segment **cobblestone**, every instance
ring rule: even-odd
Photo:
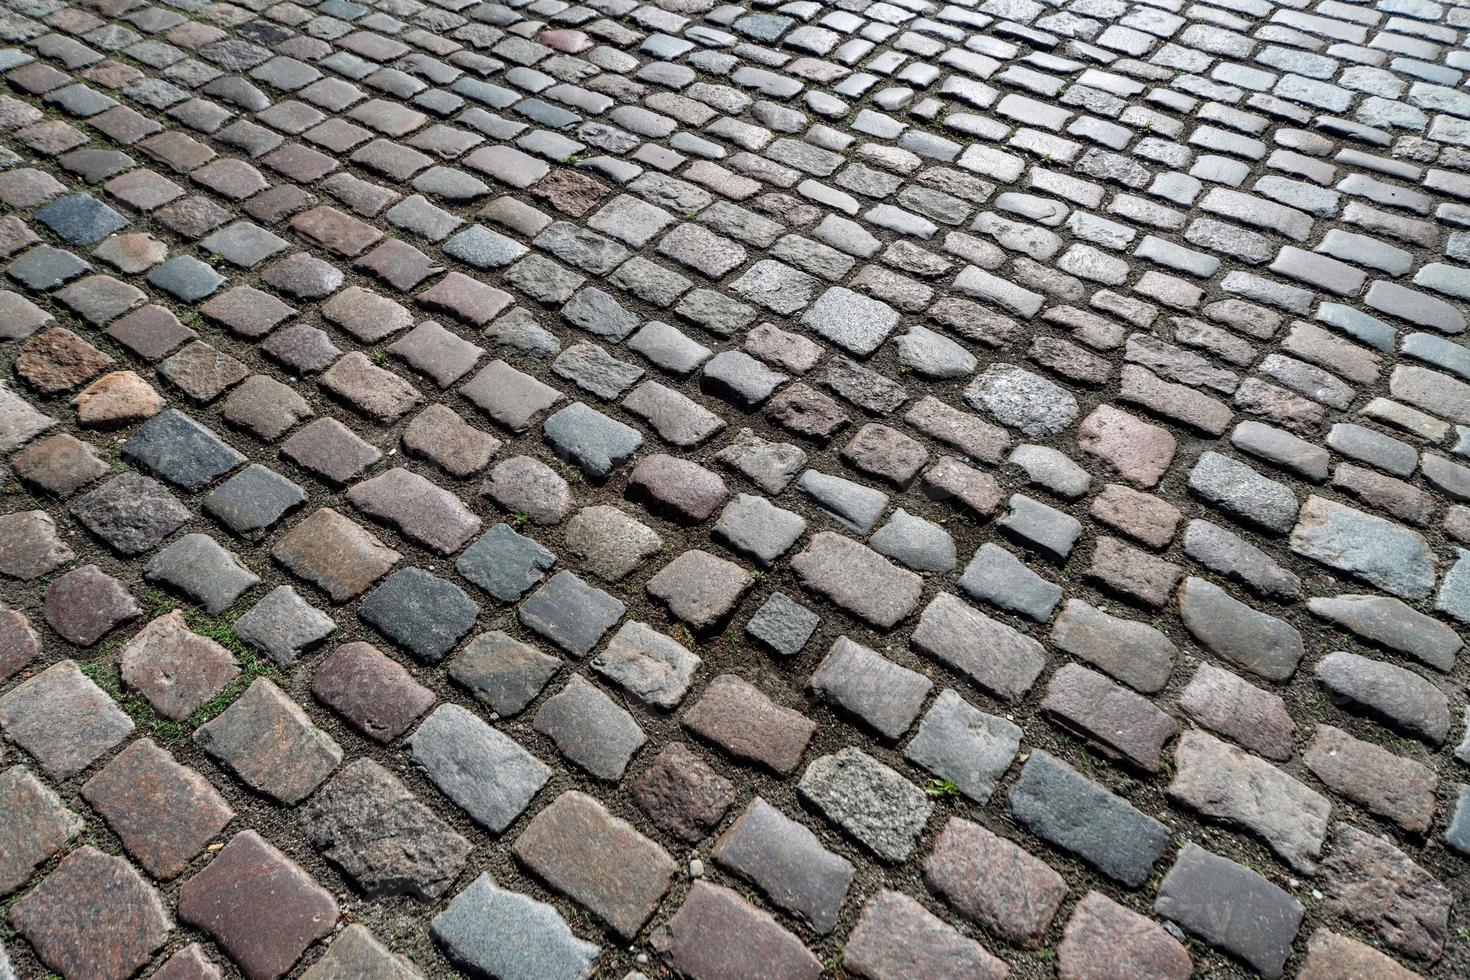
[[[181,935],[137,944],[130,915],[13,923],[0,974],[410,976],[814,977],[825,968],[864,977],[1252,973],[1461,976],[1470,966],[1430,878],[1454,887],[1469,849],[1451,733],[1466,705],[1457,672],[1470,590],[1470,355],[1465,354],[1470,168],[1465,14],[1423,0],[1252,0],[1216,6],[1103,0],[716,5],[707,0],[476,5],[460,0],[212,4],[20,0],[0,14],[0,344],[15,377],[0,387],[0,678],[4,763],[61,799],[82,825],[21,860],[8,891],[26,904],[92,843],[120,853]],[[474,850],[464,866],[434,862],[432,910],[416,876],[357,877],[362,840],[311,847],[313,827],[351,810],[335,788],[374,766],[424,807]],[[1062,877],[1066,896],[1036,933],[1021,906],[984,921],[921,882],[959,808]],[[621,909],[617,882],[560,887],[607,861],[550,833],[535,866],[513,859],[550,786],[635,825],[690,876]],[[206,924],[191,882],[224,859],[211,791],[255,834],[281,892],[229,889]],[[389,840],[410,865],[443,829],[409,820]],[[848,868],[846,897],[780,850],[793,840],[816,868]],[[1162,875],[1156,907],[1129,893]],[[898,827],[933,805],[935,827]]]

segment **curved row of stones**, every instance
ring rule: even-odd
[[[1470,353],[1461,345],[1470,256],[1470,11],[1429,1],[838,0],[718,6],[712,1],[7,0],[0,9],[0,357],[0,582],[0,899],[0,977],[503,977],[922,977],[1465,976],[1470,960],[1454,901],[1470,842],[1459,630],[1470,610]]]

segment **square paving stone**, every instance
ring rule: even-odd
[[[313,845],[367,897],[407,894],[431,901],[446,893],[460,873],[473,846],[414,796],[397,778],[371,759],[360,759],[350,763],[325,784],[301,813]]]
[[[91,265],[70,252],[47,245],[40,245],[28,251],[6,269],[9,276],[30,289],[40,291],[51,290],[90,270]]]
[[[288,247],[288,242],[265,229],[248,221],[238,221],[200,240],[199,247],[212,254],[216,254],[225,260],[239,267],[249,269]]]
[[[479,823],[498,835],[504,831],[521,813],[549,779],[552,770],[516,742],[458,705],[442,704],[423,723],[408,741],[413,759],[438,788]]]
[[[699,841],[720,822],[735,798],[734,785],[721,776],[683,743],[675,742],[667,746],[632,784],[631,793],[636,804],[656,825],[687,842]]]
[[[199,307],[200,313],[211,321],[221,323],[238,336],[249,338],[263,337],[281,323],[295,315],[295,309],[274,296],[249,286],[242,285],[230,289],[215,296]]]
[[[521,623],[567,651],[579,655],[586,655],[627,610],[623,603],[604,591],[588,585],[571,572],[563,571],[558,573],[519,606],[518,615]]]
[[[185,535],[152,557],[143,571],[143,577],[150,582],[161,582],[199,603],[210,616],[219,616],[250,588],[260,582],[260,576],[240,565],[240,560],[207,535]]]
[[[344,484],[354,479],[382,457],[382,453],[375,447],[363,440],[341,422],[332,418],[322,418],[303,427],[282,444],[281,452],[284,457],[312,473],[336,484]]]
[[[207,867],[186,881],[178,895],[179,920],[210,935],[249,978],[271,978],[286,974],[310,945],[330,934],[338,918],[339,908],[329,892],[316,883],[308,873],[253,831],[237,833]]]
[[[555,555],[530,538],[517,533],[509,525],[502,523],[494,526],[462,553],[456,561],[456,570],[467,579],[501,601],[514,602],[540,581],[543,576],[556,562]]]
[[[323,640],[337,629],[331,618],[300,597],[290,585],[281,585],[268,593],[235,621],[234,628],[238,636],[251,646],[263,652],[282,669],[290,667],[301,653]]]
[[[32,337],[21,346],[15,361],[15,371],[28,385],[44,395],[53,395],[77,388],[108,370],[114,363],[111,358],[74,333],[62,327],[52,327]]]
[[[148,283],[185,303],[197,303],[214,293],[226,280],[211,267],[189,255],[177,255],[153,269],[148,276]]]
[[[342,354],[326,333],[318,328],[304,325],[297,325],[277,332],[265,340],[260,346],[263,352],[276,361],[298,374],[311,374],[321,371],[337,360]]]
[[[562,400],[564,396],[554,388],[510,366],[500,359],[486,365],[474,378],[460,389],[460,393],[497,422],[514,432],[526,431],[534,416]]]
[[[12,742],[28,752],[48,775],[59,780],[81,772],[127,737],[135,726],[126,713],[71,660],[62,660],[18,685],[0,697],[0,728]]]
[[[158,372],[195,402],[205,403],[211,401],[249,375],[249,368],[237,359],[203,342],[193,342],[158,365]]]
[[[321,508],[300,522],[278,540],[272,551],[273,558],[299,577],[319,587],[335,602],[343,602],[363,593],[391,569],[402,556],[359,525],[330,508]]]
[[[735,549],[754,558],[764,567],[768,567],[794,544],[805,530],[807,522],[800,515],[776,506],[763,497],[740,493],[724,509],[711,533]]]
[[[108,335],[145,360],[154,361],[164,357],[181,345],[198,337],[197,332],[182,324],[172,312],[161,306],[148,305],[111,324],[106,331]]]
[[[438,663],[474,625],[480,609],[463,590],[449,581],[417,568],[405,568],[394,573],[359,605],[359,616],[421,660],[430,663]]]
[[[245,457],[222,440],[213,431],[178,410],[169,409],[154,416],[137,429],[123,445],[122,454],[129,461],[146,469],[155,475],[187,490],[196,491],[245,461]]]
[[[71,514],[96,535],[116,550],[128,556],[148,551],[192,517],[190,511],[159,482],[137,473],[124,473],[75,500],[71,507]]]
[[[76,281],[56,293],[56,298],[90,324],[100,326],[108,323],[142,304],[148,296],[142,290],[109,276],[95,275]]]
[[[418,980],[421,976],[406,958],[389,950],[362,924],[352,924],[343,929],[333,940],[326,953],[301,974],[302,980],[352,980],[356,978],[370,978],[374,980]],[[195,980],[195,978],[170,978],[159,980]],[[211,977],[197,980],[216,980]]]
[[[55,522],[45,511],[33,510],[0,516],[0,574],[25,581],[38,578],[71,561],[76,556],[58,534]]]
[[[452,960],[473,975],[504,977],[590,977],[600,948],[576,937],[558,911],[552,906],[513,891],[498,887],[489,872],[484,872],[452,900],[431,922],[431,932]]]
[[[834,754],[820,757],[809,764],[798,785],[799,794],[828,818],[882,859],[891,863],[906,861],[914,850],[934,805],[921,790],[898,773],[857,748],[847,747]]]
[[[678,867],[670,856],[658,845],[637,832],[630,824],[612,815],[592,797],[570,790],[536,815],[512,846],[516,857],[555,889],[585,906],[622,938],[631,940],[656,908]]]
[[[647,581],[646,588],[649,594],[665,603],[673,615],[697,630],[707,630],[715,627],[732,613],[746,591],[756,581],[750,572],[736,564],[696,549],[684,552]]]
[[[598,778],[614,781],[620,778],[633,756],[647,739],[633,717],[593,684],[574,674],[565,688],[542,704],[534,719],[535,729],[551,738],[563,755]]]
[[[142,695],[159,715],[180,722],[191,716],[239,675],[240,669],[230,652],[212,640],[189,631],[181,612],[174,610],[149,623],[124,645],[117,654],[122,682],[126,688]]]
[[[570,552],[582,561],[585,568],[607,581],[615,582],[629,574],[649,556],[658,552],[663,547],[663,539],[650,528],[614,507],[603,505],[582,508],[566,525],[564,541]]]
[[[26,882],[34,871],[81,833],[85,826],[83,819],[65,806],[55,792],[19,764],[0,772],[0,793],[7,802],[5,817],[0,823],[0,895],[8,895]]]
[[[946,689],[935,699],[905,751],[905,757],[943,779],[950,780],[959,792],[979,803],[986,803],[1019,751],[1022,729],[1006,719],[982,712],[970,705],[956,692]]]
[[[251,464],[212,490],[203,500],[203,510],[235,533],[250,540],[257,540],[290,512],[306,502],[307,496],[301,488],[274,471],[258,464]]]
[[[418,683],[407,670],[368,643],[354,642],[338,646],[314,672],[311,690],[317,699],[345,716],[354,726],[374,740],[387,744],[401,735],[436,702],[433,693]]]
[[[714,844],[709,854],[715,863],[755,883],[775,904],[807,921],[820,934],[830,933],[834,926],[855,872],[852,863],[826,849],[811,830],[756,796],[726,832]]]
[[[192,769],[182,765],[150,739],[142,738],[128,746],[82,786],[82,797],[99,812],[130,853],[149,873],[163,880],[175,878],[234,819],[234,811],[208,780]]]
[[[630,620],[622,625],[603,650],[589,663],[593,671],[617,684],[639,701],[668,709],[676,706],[683,698],[700,663],[700,658],[670,637],[641,622]]]
[[[514,638],[499,630],[491,630],[477,636],[457,654],[449,669],[451,678],[466,688],[496,715],[509,717],[518,713],[534,700],[562,665],[562,661]]]
[[[42,883],[10,907],[9,920],[30,943],[40,960],[63,976],[96,978],[100,980],[125,980],[139,971],[166,942],[172,926],[155,889],[124,859],[110,856],[89,845],[70,853]]]
[[[227,710],[195,731],[194,741],[219,763],[253,789],[286,804],[295,804],[312,793],[342,760],[342,750],[329,735],[315,727],[303,709],[266,678],[258,678]]]
[[[593,480],[605,480],[615,468],[632,456],[643,443],[642,435],[635,429],[615,420],[577,401],[559,411],[543,422],[543,432],[546,440],[559,457],[576,465]]]
[[[745,626],[745,632],[773,651],[784,656],[793,656],[800,652],[822,621],[819,615],[796,602],[780,591],[772,594]]]
[[[350,334],[365,343],[376,342],[409,327],[413,321],[412,314],[400,304],[374,292],[354,285],[339,292],[321,308],[326,319],[340,326]]]
[[[61,239],[74,246],[92,245],[128,226],[128,221],[107,205],[84,192],[57,199],[34,212],[33,218],[50,229]]]
[[[879,348],[899,322],[899,313],[885,303],[863,296],[844,287],[834,286],[822,294],[802,315],[801,321],[804,326],[857,357],[867,357]]]
[[[463,339],[431,319],[422,323],[388,347],[389,351],[432,379],[441,389],[448,388],[470,372],[481,356],[485,353],[484,349]]]

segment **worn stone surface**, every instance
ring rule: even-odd
[[[1333,850],[1321,868],[1326,910],[1344,917],[1371,932],[1391,948],[1412,958],[1433,962],[1441,957],[1448,939],[1448,921],[1453,895],[1449,888],[1388,840],[1346,824],[1335,829]]]
[[[1236,817],[1269,770],[1221,764],[1219,816],[1171,795],[1173,740],[1192,726],[1319,793],[1337,825],[1371,826],[1451,886],[1470,818],[1456,818],[1462,631],[1470,621],[1470,180],[1469,19],[1457,5],[1413,0],[1177,4],[1125,0],[723,4],[702,0],[495,3],[15,0],[0,15],[0,341],[7,346],[0,398],[0,678],[6,766],[24,765],[86,819],[86,834],[161,882],[98,809],[73,800],[137,730],[210,782],[249,826],[352,904],[352,922],[289,965],[325,975],[418,975],[807,976],[823,968],[858,976],[1088,974],[1079,944],[1128,973],[1175,975],[1182,965],[1111,908],[1076,901],[1094,889],[1158,924],[1164,917],[1096,866],[1112,854],[1060,818],[1107,826],[1121,855],[1152,832],[1136,820],[1094,818],[1083,801],[1111,799],[1282,884],[1314,907],[1322,884]],[[918,880],[939,826],[892,867],[797,789],[808,763],[850,748],[898,772],[936,805],[1005,835],[1065,876],[1069,894],[1032,952],[974,924]],[[463,873],[436,900],[366,895],[309,842],[297,761],[271,761],[302,731],[330,733],[345,765],[371,757],[475,848]],[[722,886],[676,888],[626,937],[515,864],[511,849],[545,785],[591,794]],[[771,883],[715,866],[709,846],[759,796],[853,866],[853,885],[828,934],[776,901]],[[1329,928],[1434,976],[1470,973],[1454,942],[1432,967],[1348,919],[1316,913],[1280,967],[1321,973],[1361,958],[1310,934]],[[261,678],[296,705],[225,761],[191,743]],[[205,931],[168,942],[136,975],[251,974]],[[1273,932],[1253,948],[1179,920],[1201,972],[1260,972],[1249,957],[1285,947]],[[145,658],[131,641],[176,600],[194,633],[229,653]],[[466,711],[462,750],[413,748],[441,701]],[[17,976],[60,974],[19,934],[5,942]],[[1023,820],[1006,809],[1012,782],[1039,793]],[[1039,750],[1079,778],[1040,785]],[[461,891],[463,915],[436,937],[430,922]],[[162,829],[182,805],[163,796],[153,808]],[[178,887],[159,894],[177,923]]]
[[[371,760],[359,759],[346,766],[322,787],[303,812],[313,845],[346,874],[359,891],[369,896],[409,893],[430,900],[440,897],[453,883],[465,863],[471,844],[436,816],[393,775]]]
[[[1211,818],[1241,826],[1260,837],[1288,863],[1306,873],[1314,869],[1324,844],[1331,807],[1330,801],[1282,771],[1203,732],[1191,731],[1183,733],[1174,753],[1175,775],[1168,788],[1168,794]]]
[[[436,939],[444,945],[452,961],[472,972],[492,976],[511,976],[580,978],[589,976],[599,952],[597,945],[578,939],[554,907],[497,885],[489,873],[484,873],[457,895],[445,910],[434,917],[430,926]]]
[[[549,778],[550,770],[517,742],[484,723],[472,713],[454,704],[441,705],[424,721],[409,740],[412,757],[432,782],[481,824],[498,833],[506,828],[522,811]]]
[[[973,939],[969,939],[902,892],[881,890],[868,901],[843,950],[843,967],[855,974],[875,980],[897,980],[902,977],[930,980],[959,976],[981,980],[1000,980],[1008,974],[1006,965]]]
[[[204,776],[180,763],[150,739],[143,738],[128,746],[82,786],[82,795],[102,816],[130,853],[148,872],[164,880],[175,877],[235,818],[234,810]]]
[[[124,979],[138,971],[165,942],[172,927],[157,893],[125,859],[112,857],[88,845],[73,851],[36,887],[9,908],[9,921],[32,946],[39,959],[61,975]]]
[[[339,907],[329,892],[316,883],[306,871],[251,830],[240,832],[216,854],[210,864],[185,882],[178,898],[179,920],[209,933],[249,977],[271,977],[287,973],[311,944],[330,933],[338,918]]]
[[[227,710],[195,731],[194,740],[209,754],[251,787],[284,803],[296,803],[314,791],[343,758],[342,750],[331,736],[315,727],[304,710],[270,681],[260,677]]]
[[[1153,910],[1212,944],[1231,952],[1267,978],[1281,976],[1304,912],[1302,904],[1256,872],[1192,843],[1186,843],[1162,883]]]
[[[63,660],[13,686],[0,697],[0,728],[11,742],[26,750],[49,776],[62,779],[82,771],[128,736],[135,726],[126,713],[71,660]]]
[[[633,936],[649,916],[668,887],[677,866],[664,850],[587,795],[570,790],[536,815],[512,846],[517,858],[558,891],[566,894],[607,923],[617,934]]]
[[[1017,945],[1038,946],[1066,892],[1065,879],[1039,859],[1015,844],[966,819],[952,818],[945,826],[924,866],[925,882],[965,916]]]

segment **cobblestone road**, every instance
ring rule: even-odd
[[[1470,756],[1460,632],[1470,617],[1470,405],[1470,50],[1470,9],[1423,0],[838,0],[715,6],[715,0],[376,0],[0,0],[0,977],[615,978],[923,979],[1470,976]]]

